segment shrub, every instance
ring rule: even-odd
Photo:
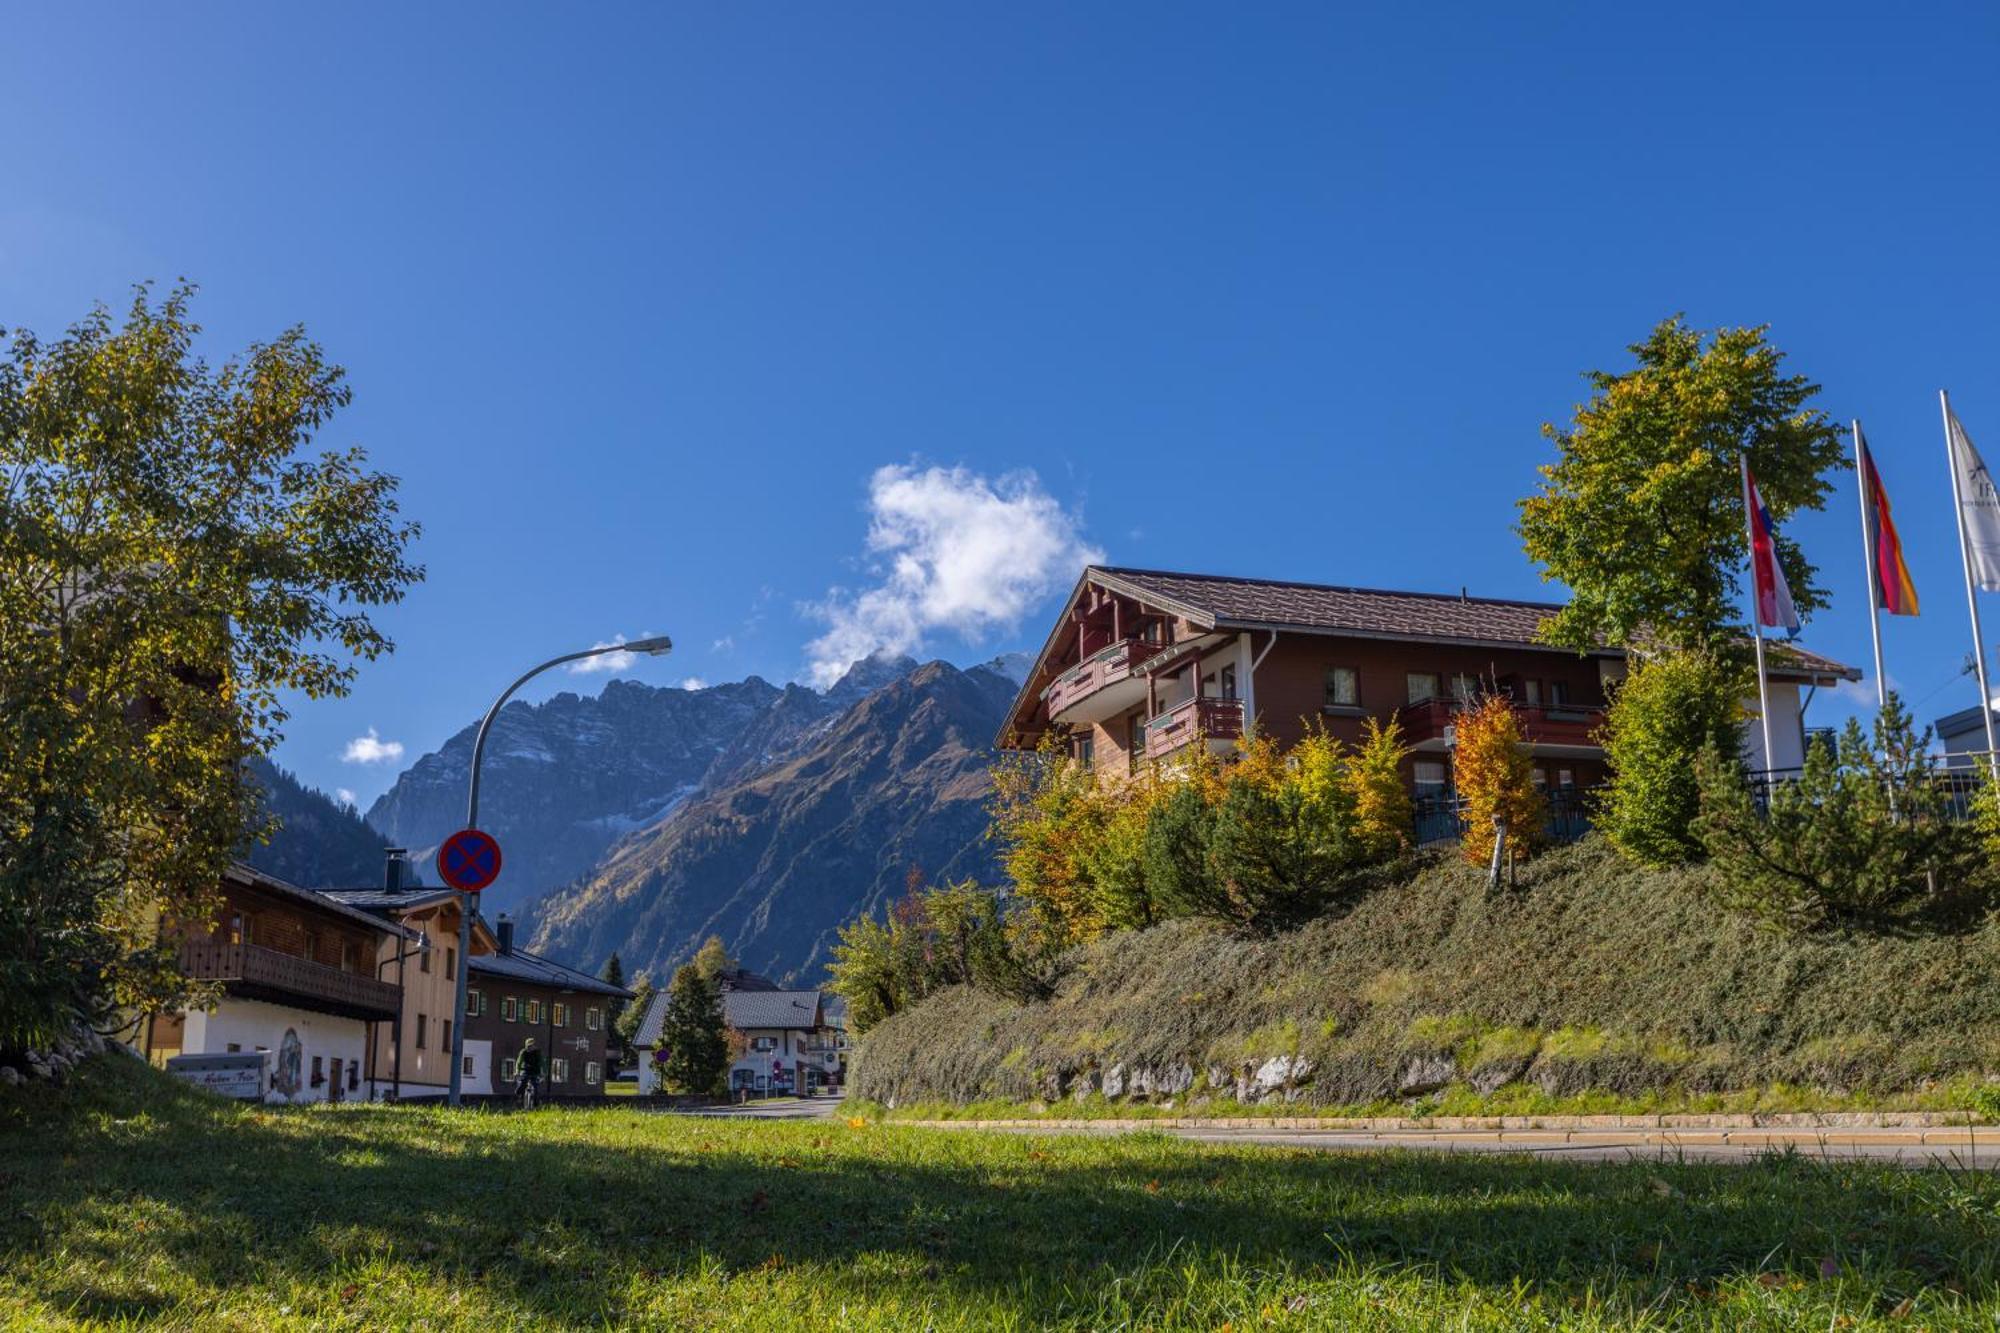
[[[1857,721],[1850,719],[1835,747],[1811,746],[1800,779],[1769,785],[1761,810],[1738,761],[1710,748],[1698,764],[1701,805],[1696,829],[1715,866],[1710,889],[1725,902],[1780,927],[1799,929],[1865,922],[1902,911],[1931,893],[1968,898],[1986,893],[1993,876],[1976,827],[1952,822],[1937,782],[1928,729],[1919,734],[1894,695],[1876,720],[1872,747]]]
[[[1220,916],[1227,910],[1227,898],[1208,871],[1208,853],[1214,814],[1203,786],[1193,783],[1170,784],[1149,810],[1144,835],[1144,867],[1153,897],[1167,916]]]
[[[1547,805],[1533,783],[1533,765],[1514,709],[1508,697],[1490,693],[1460,714],[1456,722],[1455,785],[1463,802],[1464,834],[1461,848],[1466,861],[1476,865],[1488,862],[1493,854],[1496,820],[1506,824],[1510,846],[1529,854],[1543,839]]]
[[[1693,826],[1701,806],[1696,763],[1707,748],[1728,754],[1737,743],[1743,699],[1753,684],[1741,667],[1708,652],[1690,651],[1640,660],[1614,693],[1601,736],[1612,773],[1598,800],[1595,821],[1621,853],[1645,865],[1665,866],[1694,859],[1703,849]]]
[[[1373,858],[1386,859],[1407,850],[1412,838],[1414,816],[1412,803],[1401,768],[1408,751],[1402,740],[1400,721],[1393,718],[1385,728],[1373,716],[1366,720],[1359,750],[1346,761],[1345,778],[1352,802],[1356,838]]]

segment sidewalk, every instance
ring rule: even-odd
[[[1290,1117],[1209,1119],[1178,1117],[1078,1120],[890,1121],[900,1125],[1031,1134],[1117,1134],[1149,1129],[1196,1141],[1344,1151],[1411,1149],[1432,1151],[1525,1153],[1602,1161],[1683,1157],[1719,1161],[1750,1161],[1774,1152],[1794,1151],[1814,1157],[1870,1159],[1912,1166],[2000,1167],[2000,1127],[1967,1125],[1967,1116],[1935,1113],[1842,1113],[1825,1115],[1612,1117],[1578,1116],[1347,1120]]]

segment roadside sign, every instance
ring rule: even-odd
[[[261,1099],[265,1090],[266,1056],[260,1052],[171,1056],[166,1063],[168,1073],[186,1082],[224,1096],[249,1100]]]
[[[466,829],[453,834],[440,845],[437,857],[437,868],[441,877],[447,885],[460,891],[476,893],[490,885],[500,873],[502,858],[500,847],[491,835],[476,829]]]

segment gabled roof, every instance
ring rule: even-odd
[[[663,1027],[665,1013],[669,996],[664,988],[653,993],[634,1033],[632,1044],[633,1048],[650,1048],[658,1045]]]
[[[415,910],[451,900],[458,892],[447,887],[430,888],[422,887],[397,890],[378,888],[326,889],[319,890],[324,896],[349,906],[370,912]]]
[[[633,999],[633,992],[578,970],[516,947],[507,954],[476,954],[470,960],[470,972],[499,976],[560,989],[587,992],[625,999]]]
[[[1539,640],[1539,627],[1562,608],[1560,603],[1380,589],[1303,582],[1092,565],[1084,571],[1025,680],[1005,724],[1009,728],[1032,706],[1052,674],[1050,663],[1061,637],[1069,630],[1068,612],[1093,583],[1180,617],[1201,629],[1224,633],[1256,630],[1443,643],[1569,653]],[[1860,670],[1791,644],[1767,644],[1771,674],[1801,680],[1860,680]],[[1625,656],[1619,648],[1601,647],[1590,655],[1615,659]]]
[[[809,1029],[821,1026],[820,992],[815,991],[731,991],[723,995],[724,1016],[727,1025],[738,1030]]]
[[[378,915],[364,911],[330,898],[321,892],[296,886],[242,863],[233,863],[225,873],[225,880],[252,887],[375,930],[405,938],[412,934],[407,929]]]
[[[1215,629],[1266,628],[1542,647],[1536,637],[1540,624],[1561,609],[1559,604],[1246,578],[1094,566],[1085,574],[1090,580]]]

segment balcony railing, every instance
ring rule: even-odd
[[[1145,753],[1148,758],[1158,759],[1174,753],[1197,741],[1233,742],[1242,736],[1244,727],[1243,706],[1239,699],[1197,698],[1187,700],[1149,721],[1145,729]]]
[[[400,987],[367,975],[351,973],[262,946],[197,940],[184,942],[179,949],[180,967],[191,979],[224,982],[245,995],[351,1017],[393,1019],[400,1005]]]
[[[1158,645],[1139,639],[1126,639],[1115,642],[1093,654],[1055,680],[1044,693],[1049,715],[1056,716],[1109,685],[1128,679],[1139,663],[1160,650]]]
[[[1549,843],[1564,844],[1578,840],[1590,830],[1594,806],[1592,790],[1567,787],[1542,792],[1545,818],[1542,835]],[[1452,793],[1419,795],[1413,802],[1413,831],[1416,845],[1423,847],[1461,840],[1465,829],[1466,801]]]
[[[1553,706],[1514,704],[1514,709],[1526,741],[1532,745],[1598,746],[1596,737],[1604,722],[1604,708],[1597,705],[1567,705]],[[1432,698],[1405,705],[1399,714],[1407,744],[1444,739],[1467,703],[1453,698]]]

